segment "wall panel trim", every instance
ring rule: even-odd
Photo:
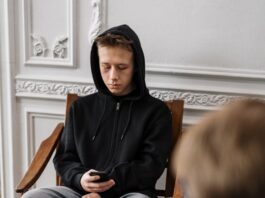
[[[67,8],[67,18],[66,16],[67,24],[67,30],[66,35],[57,35],[57,38],[54,38],[55,42],[54,46],[48,46],[49,49],[52,50],[56,57],[44,57],[45,50],[47,50],[47,46],[45,46],[45,39],[40,35],[36,33],[32,32],[32,9],[31,2],[34,0],[23,0],[22,5],[23,30],[24,56],[24,64],[31,66],[41,66],[64,67],[68,67],[72,68],[76,67],[76,55],[75,51],[76,47],[75,46],[76,40],[75,21],[76,15],[75,17],[76,7],[76,0],[66,0]],[[69,57],[64,58],[64,53],[62,53],[65,46]],[[33,44],[37,49],[35,50],[32,47]],[[32,53],[37,53],[35,56],[32,56]],[[56,52],[56,48],[61,52]],[[36,50],[41,50],[38,52]],[[33,42],[36,42],[35,45]]]
[[[65,80],[56,81],[49,79],[41,79],[28,78],[17,76],[16,81],[16,97],[42,98],[46,98],[64,100],[67,93],[76,93],[79,95],[85,95],[94,93],[97,91],[93,83],[83,82],[73,82]],[[185,108],[198,109],[211,109],[229,102],[235,99],[243,97],[243,95],[237,95],[229,93],[216,92],[203,90],[202,91],[192,90],[169,89],[157,86],[148,87],[151,95],[162,100],[185,99]]]
[[[17,141],[16,142],[17,119],[17,111],[15,97],[15,93],[14,86],[15,88],[14,76],[16,63],[15,59],[16,55],[15,38],[15,33],[16,27],[15,18],[16,14],[15,9],[16,2],[13,0],[2,0],[0,3],[0,27],[1,31],[0,36],[0,68],[1,98],[0,103],[1,122],[0,135],[0,154],[1,158],[0,163],[0,175],[1,185],[0,196],[3,197],[14,198],[15,194],[14,190],[17,177],[17,168],[19,164],[15,163],[17,158],[17,152],[18,148],[16,147]]]
[[[27,141],[25,145],[27,145],[26,151],[27,150],[26,154],[27,168],[32,160],[37,148],[34,142],[35,137],[34,124],[34,118],[40,118],[59,119],[64,120],[64,114],[61,112],[57,112],[52,110],[52,109],[32,108],[25,108],[24,111],[24,115],[26,125],[25,126],[25,140]],[[50,133],[52,132],[51,130]]]
[[[255,69],[251,70],[252,69],[246,69],[226,68],[216,67],[202,66],[196,65],[192,66],[186,65],[181,65],[152,63],[147,63],[147,66],[146,71],[150,73],[160,74],[183,75],[192,76],[196,75],[205,76],[215,76],[227,78],[241,78],[248,79],[265,80],[265,69],[264,71]]]

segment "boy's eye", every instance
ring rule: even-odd
[[[127,65],[121,64],[117,66],[119,67],[118,68],[121,70],[127,69]]]
[[[100,66],[102,67],[102,68],[106,70],[110,69],[110,65],[104,64]]]

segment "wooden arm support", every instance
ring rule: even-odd
[[[54,130],[50,136],[42,142],[29,167],[26,173],[18,185],[17,184],[16,191],[18,193],[23,193],[27,191],[36,181],[38,179],[45,168],[51,157],[51,156],[56,148],[59,140],[64,128],[64,123],[59,123]]]

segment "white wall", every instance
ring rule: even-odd
[[[5,197],[15,197],[13,190],[27,167],[41,140],[48,135],[56,123],[63,120],[65,96],[67,92],[74,92],[84,95],[95,91],[92,80],[89,62],[90,46],[89,41],[100,31],[112,26],[127,23],[138,33],[146,56],[147,70],[146,80],[151,94],[164,100],[178,98],[185,99],[185,105],[184,126],[195,123],[201,118],[202,114],[238,97],[245,96],[265,98],[265,36],[265,2],[261,0],[242,0],[238,1],[220,0],[144,0],[125,1],[121,0],[19,0],[1,0],[0,4],[1,50],[1,81],[1,106],[0,110],[2,127],[1,142],[3,172],[9,174],[2,174],[2,192]],[[43,186],[51,183],[46,181],[55,174],[51,166],[36,186]],[[61,40],[67,52],[53,56],[56,41]],[[45,53],[34,53],[34,37],[36,42],[45,44]]]

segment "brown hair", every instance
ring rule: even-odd
[[[116,47],[120,47],[127,50],[131,52],[133,51],[132,48],[131,43],[132,45],[133,41],[126,39],[124,36],[108,33],[107,34],[97,37],[95,41],[98,47],[99,46],[105,46]]]
[[[220,111],[212,113],[205,118],[202,122],[197,125],[190,128],[183,136],[177,147],[175,165],[177,172],[177,176],[185,185],[190,198],[234,198],[238,197],[242,198],[265,197],[265,102],[257,100],[241,100],[228,105]]]

